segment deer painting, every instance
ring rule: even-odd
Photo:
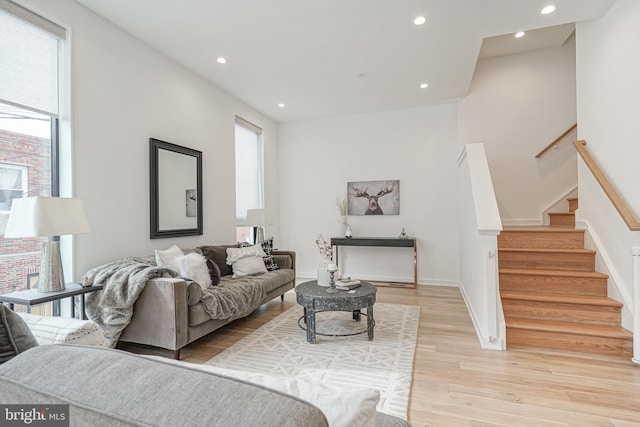
[[[386,181],[381,182],[359,183],[349,183],[349,197],[353,200],[362,198],[367,199],[367,204],[363,211],[353,212],[352,207],[355,203],[349,203],[349,214],[354,215],[385,215],[380,204],[380,199],[384,196],[392,193],[397,189],[398,181],[393,181],[390,183]],[[389,201],[390,211],[386,214],[398,214],[398,197],[396,193],[396,198]],[[377,191],[369,191],[369,188],[377,188]]]

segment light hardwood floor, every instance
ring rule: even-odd
[[[419,286],[418,289],[378,288],[378,302],[419,305],[421,312],[408,418],[414,427],[443,426],[640,426],[640,368],[627,359],[524,348],[514,348],[504,352],[481,349],[470,318],[459,290],[451,287]],[[278,299],[266,304],[247,318],[235,322],[187,346],[182,352],[182,360],[195,363],[203,363],[295,304],[295,293],[289,291],[283,303]],[[149,351],[149,349],[131,349],[135,351]]]

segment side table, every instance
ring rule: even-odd
[[[306,334],[307,342],[314,344],[316,341],[316,313],[324,311],[349,311],[353,312],[353,319],[360,322],[361,309],[366,308],[367,326],[366,330],[369,341],[373,340],[375,323],[373,311],[373,307],[376,300],[376,287],[368,283],[362,282],[360,287],[354,289],[355,292],[341,291],[334,293],[326,293],[327,287],[322,287],[317,285],[317,281],[310,281],[301,284],[295,287],[296,297],[297,303],[304,308],[304,318],[306,325]]]
[[[76,296],[80,296],[80,306],[82,318],[87,321],[85,310],[85,294],[92,292],[103,290],[103,285],[96,285],[85,287],[75,283],[67,283],[65,290],[43,293],[39,292],[35,289],[14,292],[7,294],[0,295],[0,303],[8,303],[10,309],[14,310],[14,304],[25,305],[29,308],[36,305],[44,303],[63,299],[68,297],[72,298]],[[75,317],[75,304],[71,303],[71,317]]]

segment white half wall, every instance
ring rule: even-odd
[[[91,267],[126,256],[145,256],[174,244],[183,247],[192,247],[197,245],[235,242],[234,127],[236,114],[262,128],[265,148],[265,205],[278,217],[278,128],[274,122],[152,49],[72,0],[23,0],[22,4],[51,20],[70,29],[71,127],[72,190],[66,190],[84,201],[91,228],[91,234],[76,236],[76,266],[72,275],[67,272],[67,278],[76,280]],[[149,240],[149,142],[151,137],[203,151],[203,188],[204,236]],[[277,225],[269,234],[278,234]]]
[[[536,159],[535,155],[576,122],[575,85],[575,44],[571,38],[564,46],[518,54],[485,59],[478,62],[468,96],[461,100],[459,108],[459,128],[460,150],[464,144],[481,142],[485,146],[503,224],[508,225],[520,225],[541,224],[544,210],[577,185],[576,154],[571,143],[575,133],[567,138],[558,149],[550,152],[541,159]]]
[[[439,106],[282,124],[280,128],[280,185],[281,239],[277,245],[297,251],[298,276],[315,278],[321,257],[315,245],[316,236],[322,233],[326,239],[341,235],[336,198],[345,196],[347,181],[400,180],[400,216],[348,216],[355,237],[397,237],[404,227],[409,236],[418,238],[418,282],[422,284],[459,284],[457,167],[456,104],[448,104]],[[411,251],[395,248],[340,248],[340,257],[347,250],[344,274],[359,278],[395,280],[413,280]]]
[[[640,193],[637,186],[640,181],[640,106],[638,94],[640,90],[640,58],[637,54],[637,41],[640,37],[640,2],[633,0],[617,0],[602,19],[577,24],[576,32],[577,46],[577,98],[579,129],[578,137],[587,141],[587,148],[636,216],[640,218]],[[629,311],[633,294],[632,283],[632,264],[631,247],[640,245],[640,232],[630,232],[580,158],[578,171],[580,207],[577,216],[578,222],[584,225],[597,240],[597,248],[615,280],[609,280],[609,295],[625,304],[623,315],[623,326],[630,328],[632,321]],[[636,307],[632,314],[639,315]]]

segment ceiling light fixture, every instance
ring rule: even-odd
[[[554,5],[546,5],[540,12],[540,14],[545,15],[551,14],[552,13],[556,10],[556,6]]]
[[[284,108],[287,106],[283,103],[279,103],[277,106],[280,108]]]
[[[422,25],[426,22],[426,18],[423,16],[419,16],[414,19],[414,24],[418,26],[421,25]]]
[[[222,57],[218,57],[217,60],[218,63],[222,64],[226,64],[227,62],[226,58]]]
[[[520,38],[524,36],[526,32],[520,31],[515,34],[515,38]]]
[[[427,83],[421,83],[419,87],[422,89],[428,88],[429,86],[429,84]]]

